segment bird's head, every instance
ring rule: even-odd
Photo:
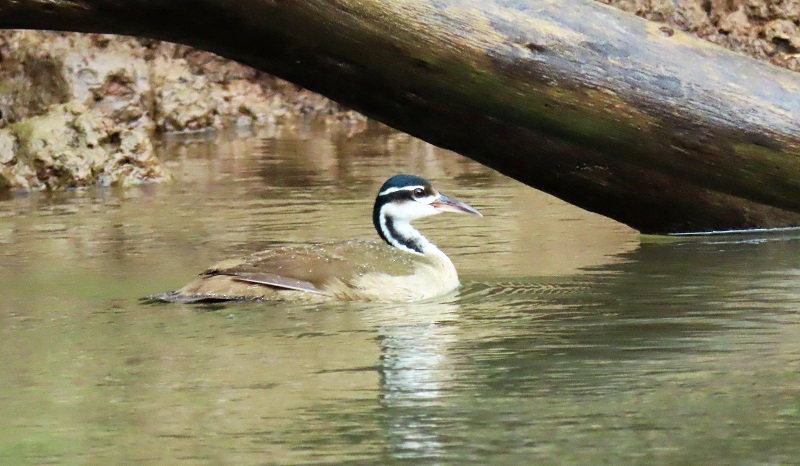
[[[469,205],[438,192],[429,181],[419,177],[411,175],[400,174],[388,179],[380,189],[376,199],[373,214],[373,219],[379,234],[387,243],[396,247],[400,244],[406,244],[409,236],[406,226],[413,220],[446,212],[463,213],[482,216],[478,211]],[[410,248],[420,253],[415,246]]]

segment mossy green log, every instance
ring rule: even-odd
[[[127,34],[187,43],[244,62],[319,92],[394,127],[477,160],[534,187],[648,233],[665,233],[800,226],[800,75],[725,50],[682,33],[589,0],[307,0],[302,2],[265,0],[0,0],[0,27],[50,29]]]

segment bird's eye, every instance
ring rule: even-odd
[[[416,188],[413,192],[413,196],[416,200],[425,196],[425,192],[424,189],[420,188]]]

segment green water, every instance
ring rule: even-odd
[[[172,184],[121,190],[92,190],[14,195],[0,203],[0,464],[744,464],[800,464],[800,234],[654,240],[525,187],[461,157],[379,128],[350,137],[342,131],[300,126],[214,139],[200,137],[168,140],[161,149],[176,179]],[[213,262],[277,245],[375,236],[370,217],[374,193],[385,179],[400,171],[429,177],[440,190],[480,208],[485,218],[444,215],[418,222],[419,228],[453,258],[464,285],[460,294],[429,303],[400,305],[342,303],[323,305],[252,303],[225,306],[143,305],[136,298],[178,287]]]

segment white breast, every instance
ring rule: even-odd
[[[348,290],[337,290],[335,285],[327,288],[335,294],[340,291],[358,294],[358,299],[373,301],[409,302],[433,298],[444,295],[457,289],[460,285],[456,269],[448,257],[436,247],[425,253],[426,261],[421,261],[415,265],[415,269],[412,275],[397,276],[380,273],[372,273],[359,277],[352,281]]]

